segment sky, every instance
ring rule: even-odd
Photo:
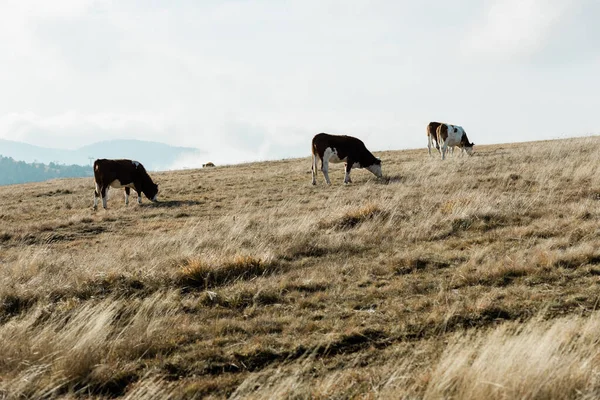
[[[139,139],[197,148],[218,164],[309,156],[311,139],[319,131],[360,137],[371,151],[426,147],[425,127],[430,120],[462,125],[475,145],[559,138],[597,134],[600,105],[600,0],[250,0],[0,0],[0,137],[48,147],[71,149],[106,139]],[[208,160],[191,159],[179,166],[195,167]]]

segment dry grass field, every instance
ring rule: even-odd
[[[332,186],[326,187],[321,173],[316,186],[310,185],[310,159],[306,158],[151,174],[160,185],[159,202],[124,205],[123,190],[110,190],[107,210],[93,211],[93,179],[73,179],[0,187],[0,398],[155,398],[344,399],[348,398],[471,399],[591,399],[600,397],[600,275],[600,136],[574,139],[476,147],[473,157],[428,158],[427,149],[375,153],[383,160],[384,179],[378,180],[366,171],[354,170],[351,185],[343,185],[343,165],[331,165]]]

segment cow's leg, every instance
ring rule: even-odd
[[[140,206],[142,203],[142,192],[141,185],[137,184],[134,184],[134,190],[136,191],[137,195],[137,202]]]
[[[431,149],[433,145],[433,139],[431,135],[428,135],[428,151],[430,158],[431,156]],[[439,148],[436,142],[436,146],[439,150]]]
[[[129,203],[130,188],[129,187],[125,187],[124,189],[125,195],[125,205],[127,206]]]
[[[327,184],[330,185],[331,183],[328,174],[328,164],[329,164],[328,160],[323,159],[322,161],[322,165],[321,169],[323,173]]]
[[[432,148],[431,138],[432,137],[428,136],[428,153],[431,158],[431,146]]]
[[[97,208],[98,202],[98,198],[100,195],[100,189],[98,184],[96,182],[95,186],[94,195],[94,204],[93,209],[96,210]]]
[[[312,154],[312,164],[311,168],[312,176],[312,185],[316,185],[316,179],[317,161],[317,156],[314,154]]]
[[[444,160],[445,160],[445,156],[447,149],[447,145],[446,143],[442,143],[441,146],[441,159]]]
[[[110,189],[106,186],[102,186],[100,190],[100,195],[102,199],[103,208],[106,209],[107,207],[107,197],[108,189]]]
[[[350,183],[352,182],[350,177],[350,173],[352,166],[352,161],[349,159],[348,159],[346,164],[345,165],[345,175],[344,182],[345,184]]]

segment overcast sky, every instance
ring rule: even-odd
[[[372,151],[426,147],[425,124],[434,119],[462,125],[476,145],[597,134],[600,103],[600,1],[596,0],[252,0],[112,0],[0,0],[0,138],[68,149],[106,139],[125,138],[157,141],[180,146],[192,146],[208,152],[219,163],[309,156],[312,135],[321,132],[358,136]]]

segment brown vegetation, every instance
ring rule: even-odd
[[[151,174],[160,185],[159,202],[125,206],[122,191],[111,190],[108,210],[92,211],[94,189],[92,179],[64,179],[41,183],[0,187],[0,398],[111,397],[140,398],[423,398],[427,399],[596,398],[600,395],[600,314],[595,312],[600,297],[600,136],[556,141],[478,147],[473,157],[428,158],[427,149],[381,152],[385,177],[378,181],[368,172],[355,171],[354,184],[342,185],[343,166],[331,166],[332,186],[311,185],[310,158]]]

